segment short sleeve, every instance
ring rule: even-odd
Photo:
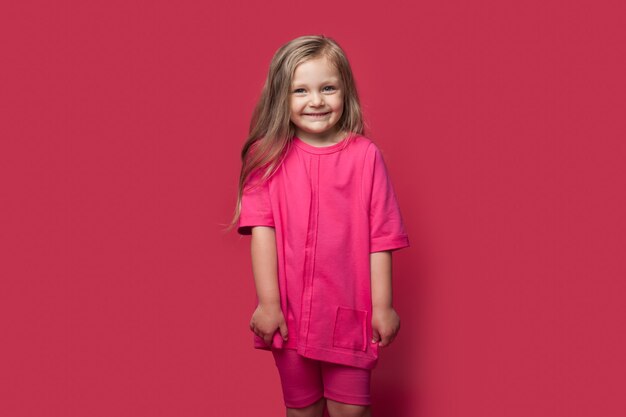
[[[240,213],[237,228],[237,232],[242,235],[252,235],[252,226],[266,226],[275,227],[270,197],[269,186],[268,180],[259,185],[262,171],[258,170],[250,175],[244,186],[241,202]]]
[[[409,246],[409,240],[405,229],[396,195],[391,180],[388,175],[387,168],[381,152],[375,144],[371,143],[367,149],[363,173],[363,189],[364,203],[368,209],[370,230],[370,252],[389,251],[397,250]]]

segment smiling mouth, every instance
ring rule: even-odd
[[[303,115],[312,116],[323,116],[331,113],[329,112],[325,112],[327,113],[306,113]]]

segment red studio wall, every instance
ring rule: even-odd
[[[623,417],[626,413],[625,309],[626,171],[624,4],[615,1],[333,2],[69,1],[23,1],[0,5],[0,104],[0,200],[0,415],[13,417],[284,416],[278,373],[269,352],[253,350],[249,321],[256,304],[248,238],[224,231],[235,206],[241,147],[273,53],[282,44],[302,34],[326,34],[341,43],[351,61],[370,135],[384,153],[412,246],[394,253],[394,304],[403,325],[394,343],[383,350],[372,383],[374,417]]]

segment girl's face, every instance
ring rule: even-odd
[[[343,93],[340,75],[325,56],[303,62],[297,66],[293,77],[290,94],[290,118],[296,129],[295,133],[299,138],[309,142],[328,143],[334,143],[339,141],[337,129],[337,124],[343,113]]]

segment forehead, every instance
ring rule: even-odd
[[[292,84],[323,83],[324,82],[340,82],[340,74],[332,63],[325,57],[320,57],[303,62],[296,67],[292,81]]]

